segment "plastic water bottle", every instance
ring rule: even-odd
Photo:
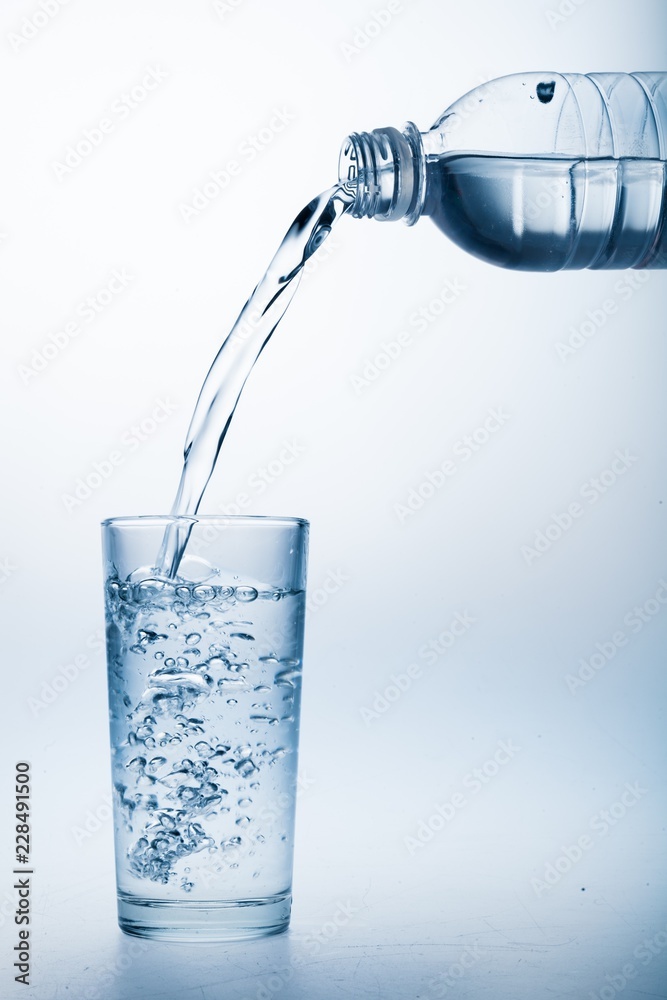
[[[667,267],[667,76],[666,72],[574,74],[530,73],[502,77],[478,87],[449,107],[427,132],[421,133],[411,121],[401,131],[390,127],[348,136],[341,150],[339,176],[353,200],[351,215],[384,220],[404,219],[409,225],[426,215],[459,246],[486,261],[518,270],[656,268]]]

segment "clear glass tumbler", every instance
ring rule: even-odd
[[[119,924],[124,931],[138,936],[186,941],[234,940],[278,933],[288,926],[290,914],[308,528],[308,522],[298,518],[149,516],[110,519],[103,523],[109,698]],[[177,537],[183,553],[174,576],[169,577],[156,570],[166,531]]]

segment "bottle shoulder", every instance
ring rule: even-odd
[[[457,151],[493,152],[497,155],[599,157],[640,156],[665,159],[667,155],[667,73],[600,73],[592,74],[524,73],[499,78],[482,84],[452,104],[422,136],[424,151],[429,161]]]

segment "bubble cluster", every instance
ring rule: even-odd
[[[282,658],[260,625],[263,606],[272,608],[289,593],[281,590],[261,590],[249,585],[223,586],[193,563],[190,579],[165,580],[148,567],[135,572],[127,579],[107,582],[107,617],[110,665],[122,683],[112,691],[112,726],[117,726],[114,742],[114,786],[125,837],[127,868],[133,877],[172,886],[184,893],[193,893],[203,885],[196,873],[239,870],[267,841],[266,815],[274,813],[262,806],[262,794],[273,794],[276,771],[264,789],[264,769],[274,768],[291,752],[288,745],[267,745],[269,727],[289,726],[293,719],[283,705],[299,689],[299,661]],[[294,730],[285,729],[282,740],[294,739]]]
[[[130,851],[128,857],[130,869],[136,876],[164,884],[169,882],[175,865],[180,859],[215,846],[213,841],[198,823],[181,824],[178,828],[166,829],[157,823],[146,826],[145,835],[139,838]],[[189,883],[191,889],[195,883]]]

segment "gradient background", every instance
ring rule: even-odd
[[[215,1000],[345,997],[667,997],[664,669],[667,609],[651,601],[667,574],[664,431],[667,419],[664,271],[628,295],[621,273],[512,274],[466,257],[425,219],[413,228],[343,219],[248,384],[201,512],[213,514],[245,492],[252,500],[243,513],[303,515],[312,521],[308,619],[293,925],[288,935],[245,945],[191,948],[132,941],[116,927],[104,658],[98,647],[102,616],[99,520],[111,515],[166,512],[177,484],[182,444],[199,386],[216,349],[298,209],[335,179],[339,143],[348,132],[413,120],[425,129],[447,105],[484,80],[520,70],[588,71],[664,69],[667,10],[662,0],[563,0],[539,0],[461,3],[402,0],[379,35],[350,55],[356,31],[387,3],[130,0],[70,1],[15,52],[9,36],[40,9],[36,2],[5,0],[0,12],[4,205],[0,217],[4,364],[2,376],[4,511],[1,547],[4,679],[1,962],[12,967],[12,761],[28,758],[34,771],[33,985],[25,989],[3,968],[2,996]],[[415,515],[400,521],[394,508],[498,405],[511,417]],[[637,460],[542,557],[528,565],[521,551],[610,463],[619,448]],[[351,380],[450,280],[465,290],[372,384],[356,392]],[[53,167],[150,68],[168,75],[77,167],[59,181]],[[27,385],[20,367],[123,267],[133,280]],[[178,207],[232,157],[243,161],[241,173],[187,225]],[[609,298],[619,308],[577,353],[563,362],[555,348]],[[91,496],[69,511],[62,497],[115,450],[123,461]],[[238,153],[243,142],[268,124],[276,107],[294,118],[250,163]],[[621,629],[628,642],[574,691],[566,681]],[[476,620],[433,664],[419,650],[449,627],[457,612]],[[260,496],[252,475],[279,458],[286,441],[301,452]],[[593,845],[547,889],[537,881],[585,834]],[[519,748],[477,792],[468,775],[493,758],[502,739]],[[134,448],[132,430],[165,398],[174,411]],[[458,792],[464,804],[448,822],[429,821]],[[624,620],[649,602],[640,628]],[[421,669],[408,686],[402,679],[411,663]],[[419,829],[428,843],[408,849]]]

